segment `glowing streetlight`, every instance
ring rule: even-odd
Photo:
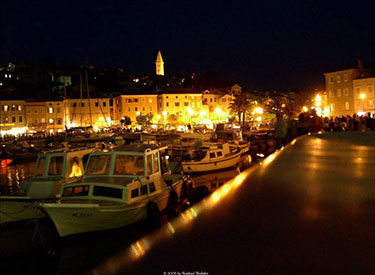
[[[167,114],[167,111],[163,111],[162,114],[164,117],[167,116],[168,112]]]
[[[283,108],[285,108],[286,105],[284,103],[280,106]]]
[[[366,98],[366,94],[362,93],[360,95],[360,99],[362,99],[362,100]]]
[[[188,107],[188,111],[189,115],[194,115],[195,111],[190,108],[192,107]]]
[[[216,114],[221,115],[223,114],[223,112],[220,108],[216,108],[215,110]]]
[[[157,120],[160,120],[161,119],[161,115],[157,115],[156,119],[157,117]]]
[[[259,122],[263,121],[262,120],[262,117],[260,116],[259,116],[255,119]]]
[[[200,112],[200,116],[202,116],[202,117],[207,115],[206,110],[205,112],[204,110]]]
[[[140,114],[139,110],[138,112],[137,110],[136,115],[139,116]]]
[[[263,114],[263,110],[264,112],[263,108],[259,107],[258,107],[254,109],[254,113],[261,114]]]
[[[308,110],[309,109],[305,106],[303,106],[303,112],[307,112]]]

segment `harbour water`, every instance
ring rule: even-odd
[[[0,263],[3,274],[21,274],[25,273],[50,274],[85,274],[103,261],[132,244],[136,240],[153,230],[146,223],[142,222],[122,228],[108,231],[95,232],[59,238],[53,224],[47,220],[43,220],[37,223],[30,222],[12,227],[1,228],[0,239]],[[273,152],[272,147],[266,152],[252,152],[252,156],[246,155],[242,157],[239,169],[226,170],[208,174],[193,175],[193,179],[197,187],[201,187],[208,193],[213,191],[245,169],[256,163],[257,154],[262,156]],[[21,181],[31,177],[36,161],[27,161],[11,164],[9,160],[1,160],[0,173],[1,177],[0,186],[3,193],[17,189]],[[167,223],[167,218],[163,216],[163,223]]]

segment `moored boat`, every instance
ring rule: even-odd
[[[242,153],[240,147],[233,147],[226,143],[222,144],[218,143],[205,143],[199,150],[195,150],[192,155],[190,160],[186,160],[182,161],[183,171],[188,173],[205,172],[209,172],[228,168],[237,166],[239,162]]]
[[[63,149],[50,151],[39,153],[34,171],[33,177],[20,184],[20,189],[8,195],[0,196],[0,224],[30,219],[45,217],[44,213],[35,207],[34,203],[37,201],[55,199],[58,193],[62,183],[73,181],[82,176],[84,169],[84,158],[95,149],[93,148],[78,148],[74,149]]]
[[[80,180],[72,184],[64,184],[60,191],[61,199],[58,203],[40,203],[39,207],[45,211],[55,225],[58,232],[61,237],[68,235],[86,232],[104,230],[117,228],[147,219],[154,222],[158,222],[161,213],[175,207],[181,194],[186,177],[179,174],[175,175],[165,172],[160,160],[160,154],[162,149],[154,144],[136,144],[126,145],[107,152],[99,152],[91,154],[87,164],[84,177]]]

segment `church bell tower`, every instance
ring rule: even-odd
[[[164,62],[162,58],[162,56],[160,51],[159,49],[157,56],[156,63],[155,61],[156,67],[156,75],[160,75],[164,76]]]

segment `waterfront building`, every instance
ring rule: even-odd
[[[201,120],[207,118],[207,112],[202,106],[202,93],[189,90],[184,91],[168,91],[158,96],[159,111],[165,120],[171,115],[175,115],[179,121],[187,123],[199,122]]]
[[[115,98],[114,97],[113,111],[114,115],[114,119],[119,121],[125,116],[129,117],[133,123],[138,115],[145,115],[152,114],[154,122],[157,119],[159,114],[158,109],[158,95],[154,94],[133,94],[131,95],[121,95]]]
[[[159,49],[157,56],[156,63],[155,61],[156,69],[156,75],[159,75],[164,76],[164,62],[160,51]]]
[[[354,106],[355,112],[360,114],[363,113],[367,113],[369,112],[374,113],[375,111],[375,77],[370,77],[372,78],[355,79],[353,82],[354,100]]]
[[[203,102],[202,102],[204,107],[207,107],[207,111],[206,111],[209,119],[213,121],[222,121],[226,119],[229,115],[230,113],[229,105],[230,103],[234,98],[233,94],[229,94],[221,93],[217,91],[213,91],[208,90],[204,91],[202,96],[203,98]]]
[[[8,134],[21,134],[26,132],[25,106],[25,100],[5,100],[0,102],[0,131],[1,135]]]
[[[46,110],[46,102],[26,102],[25,104],[26,118],[26,125],[28,129],[27,130],[28,133],[33,133],[45,131],[47,129]]]
[[[45,101],[46,115],[46,121],[47,125],[46,129],[49,134],[56,134],[65,131],[65,113],[64,102],[62,101],[47,101],[46,103]]]
[[[327,99],[327,103],[330,109],[330,116],[352,115],[360,110],[359,106],[363,103],[370,103],[363,101],[359,98],[360,93],[354,92],[353,86],[354,84],[354,80],[357,80],[371,77],[375,75],[375,70],[371,69],[364,69],[363,62],[359,60],[358,64],[358,68],[354,68],[337,71],[332,72],[324,74],[325,78],[326,85]]]
[[[64,109],[66,109],[66,125],[68,128],[75,127],[88,127],[93,126],[96,130],[100,128],[112,126],[112,120],[110,114],[110,98],[92,98],[88,99],[86,98],[82,99],[78,98],[79,99],[68,99],[64,100]]]

